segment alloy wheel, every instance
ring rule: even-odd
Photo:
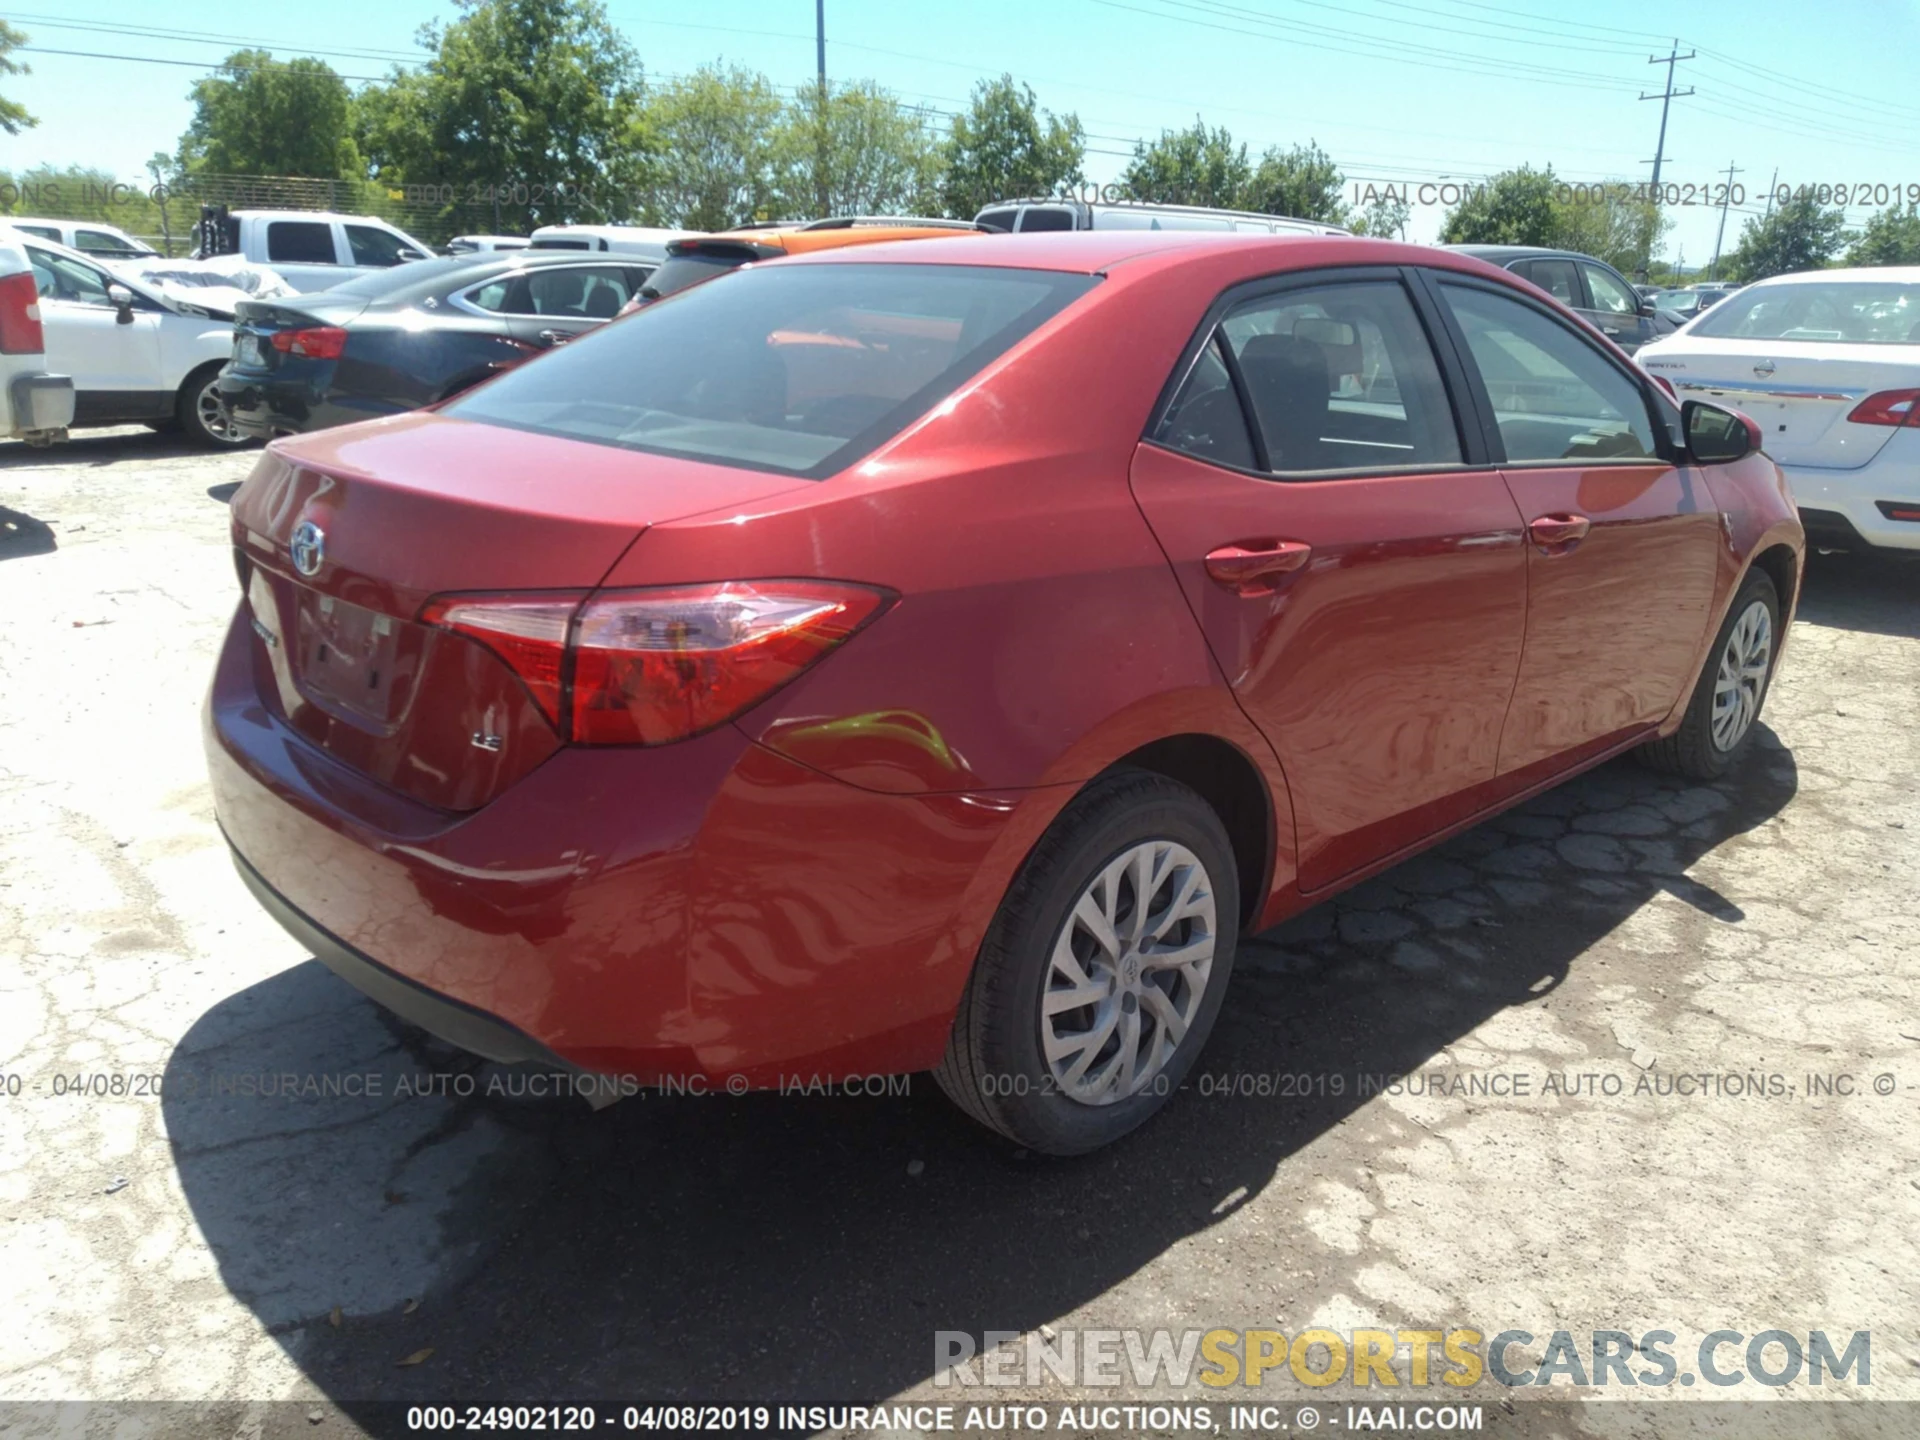
[[[196,410],[201,426],[211,438],[223,444],[232,445],[244,444],[248,438],[233,426],[220,407],[215,381],[209,381],[196,396]]]
[[[1771,661],[1772,619],[1767,603],[1756,598],[1746,607],[1731,630],[1720,657],[1711,713],[1711,734],[1715,748],[1723,752],[1732,751],[1746,734],[1759,711]]]
[[[1190,849],[1170,840],[1145,840],[1107,862],[1079,896],[1054,944],[1041,1000],[1041,1046],[1052,1077],[1063,1094],[1086,1105],[1110,1105],[1137,1095],[1155,1084],[1185,1037],[1204,998],[1213,966],[1218,932],[1214,889],[1203,863]]]

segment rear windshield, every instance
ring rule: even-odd
[[[1034,270],[925,264],[780,264],[744,269],[721,285],[699,286],[565,345],[450,404],[444,414],[568,438],[811,478],[833,474],[897,433],[1004,351],[1095,285],[1097,277]]]
[[[1744,338],[1785,342],[1920,345],[1920,285],[1894,282],[1838,281],[1798,283],[1755,287],[1718,300],[1693,323],[1689,334],[1721,338]]]
[[[641,293],[647,300],[663,298],[700,283],[755,258],[754,252],[742,247],[736,251],[723,253],[699,252],[668,256],[649,278]]]

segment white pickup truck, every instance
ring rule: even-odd
[[[74,415],[75,389],[70,376],[47,373],[44,332],[36,280],[26,249],[12,233],[0,229],[0,435],[42,445],[64,438]]]
[[[434,249],[378,217],[318,211],[274,210],[209,210],[203,213],[192,258],[238,253],[254,264],[270,267],[298,291],[309,292],[324,289],[379,269],[435,255]]]

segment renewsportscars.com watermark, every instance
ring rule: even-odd
[[[1262,1386],[1270,1375],[1318,1388],[1348,1381],[1354,1388],[1447,1386],[1462,1390],[1491,1381],[1505,1387],[1648,1387],[1825,1385],[1829,1380],[1871,1384],[1871,1331],[1852,1331],[1838,1344],[1825,1332],[1715,1330],[1684,1341],[1672,1330],[1555,1330],[1541,1335],[1516,1327],[1488,1334],[1477,1329],[1304,1329],[1290,1334],[1277,1329],[1209,1330],[1047,1329],[1037,1332],[934,1332],[934,1387],[1036,1387],[1052,1381],[1072,1386]]]

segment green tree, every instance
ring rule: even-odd
[[[1411,218],[1411,205],[1390,188],[1384,193],[1379,193],[1350,219],[1349,224],[1356,234],[1380,238],[1405,239],[1406,230]]]
[[[831,88],[823,112],[817,88],[808,87],[788,106],[773,137],[774,209],[783,216],[924,214],[937,207],[942,148],[923,111],[903,105],[895,96],[869,80]]]
[[[1763,217],[1750,218],[1744,226],[1738,246],[1724,261],[1723,270],[1734,279],[1749,282],[1776,275],[1825,268],[1839,251],[1846,235],[1844,211],[1838,208],[1822,208],[1810,192],[1792,198]]]
[[[0,21],[0,76],[31,74],[30,67],[12,61],[9,57],[11,51],[25,44],[27,35]],[[10,135],[18,135],[22,130],[36,126],[39,121],[17,103],[0,96],[0,130]]]
[[[1132,199],[1143,202],[1229,208],[1238,208],[1254,176],[1244,143],[1238,145],[1225,127],[1209,128],[1198,116],[1191,128],[1164,132],[1153,142],[1137,141],[1132,159],[1120,176],[1120,184]]]
[[[1239,199],[1238,208],[1282,216],[1340,224],[1346,221],[1346,208],[1343,201],[1344,176],[1330,157],[1311,140],[1305,147],[1297,145],[1284,152],[1271,147],[1262,156]]]
[[[1480,185],[1472,188],[1448,215],[1441,232],[1442,243],[1477,244],[1557,245],[1558,241],[1558,220],[1554,203],[1556,183],[1551,167],[1541,171],[1526,165],[1497,175]]]
[[[1638,188],[1626,182],[1610,182],[1603,185],[1560,186],[1552,203],[1554,226],[1552,244],[1604,260],[1624,273],[1631,274],[1645,266],[1673,224],[1656,204]]]
[[[1909,204],[1904,210],[1897,204],[1870,217],[1862,233],[1854,240],[1845,257],[1847,264],[1854,266],[1920,265],[1920,205]]]
[[[967,110],[954,118],[944,149],[945,165],[940,190],[945,215],[969,220],[983,208],[997,200],[1049,195],[1083,182],[1084,132],[1076,114],[1057,116],[1038,108],[1033,90],[1005,75],[976,84]]]
[[[749,70],[712,65],[652,93],[642,115],[640,145],[652,153],[646,215],[654,222],[699,230],[718,230],[757,219],[798,218],[776,214],[775,149],[787,111],[778,92],[765,76]],[[799,214],[810,214],[815,205],[811,199],[802,202]]]
[[[488,225],[523,232],[541,224],[626,220],[641,201],[648,157],[637,143],[643,84],[639,59],[609,21],[599,0],[458,0],[462,15],[450,25],[423,27],[420,43],[434,54],[418,72],[396,72],[389,82],[363,92],[357,133],[373,173],[386,185],[434,186],[451,196],[454,208],[475,201],[491,210]]]
[[[245,49],[231,53],[215,75],[193,84],[194,114],[179,144],[179,165],[185,172],[359,179],[364,168],[353,134],[352,100],[346,84],[328,64],[310,56],[277,63],[267,50]]]

